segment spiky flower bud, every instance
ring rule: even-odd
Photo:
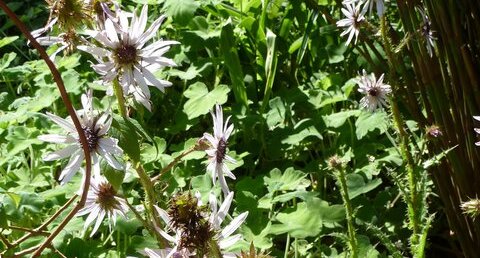
[[[463,211],[463,213],[469,216],[474,219],[480,214],[480,200],[478,199],[470,199],[469,201],[463,202],[460,206]]]
[[[211,243],[215,235],[215,231],[212,228],[209,222],[205,217],[206,207],[198,205],[198,199],[190,193],[185,193],[174,197],[173,197],[169,205],[168,215],[171,219],[171,227],[181,233],[179,247],[179,249],[187,249],[191,251],[198,250],[202,250],[204,253],[209,251],[209,243]]]
[[[328,167],[333,170],[336,169],[341,168],[341,167],[343,163],[340,157],[336,154],[332,156],[328,159]]]
[[[427,138],[431,138],[430,139],[441,137],[443,134],[443,133],[437,125],[434,124],[426,128],[426,132]]]

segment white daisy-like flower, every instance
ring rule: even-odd
[[[346,27],[346,30],[341,33],[341,37],[342,36],[349,34],[347,41],[345,45],[349,45],[355,35],[355,44],[356,44],[360,30],[361,22],[365,20],[364,16],[366,9],[361,10],[361,3],[356,3],[356,1],[351,1],[349,2],[343,2],[344,8],[341,9],[342,13],[347,17],[336,22],[337,27]]]
[[[215,232],[215,236],[213,237],[217,242],[223,257],[226,258],[236,258],[237,254],[225,251],[243,238],[240,234],[232,235],[243,223],[248,215],[248,211],[239,215],[235,218],[226,226],[222,228],[222,224],[228,212],[232,202],[234,193],[230,192],[226,197],[222,204],[218,206],[217,197],[211,192],[209,198],[209,205],[210,209],[209,214],[205,214],[205,219],[207,219],[211,229]],[[176,234],[172,236],[162,229],[157,229],[162,236],[170,242],[173,246],[172,248],[152,250],[148,248],[143,251],[151,258],[189,257],[195,254],[185,248],[178,249],[181,244],[182,229],[171,229],[172,219],[166,211],[156,206],[155,207],[158,214],[167,226],[167,230],[173,231]],[[198,205],[201,206],[200,198],[198,198]]]
[[[474,131],[478,134],[480,134],[480,128],[474,128]],[[478,121],[480,121],[480,116],[473,116],[474,119]],[[476,146],[480,146],[480,141],[479,141],[475,143]]]
[[[341,3],[346,4],[350,4],[355,3],[364,4],[363,10],[365,14],[368,9],[369,15],[371,15],[373,7],[376,6],[377,13],[379,17],[383,16],[383,15],[385,12],[385,0],[366,0],[365,2],[362,0],[346,0]]]
[[[431,58],[433,55],[433,49],[435,45],[434,41],[435,39],[433,32],[431,28],[431,22],[428,16],[423,8],[417,7],[416,9],[420,12],[422,20],[423,20],[421,27],[420,32],[426,43],[427,52]]]
[[[242,213],[235,218],[226,226],[222,228],[221,225],[224,220],[233,200],[234,193],[230,192],[225,198],[225,199],[219,207],[216,196],[211,191],[209,198],[210,213],[209,220],[213,229],[217,231],[216,239],[218,240],[219,246],[222,251],[227,249],[242,239],[241,234],[232,235],[244,222],[248,216],[248,212]],[[224,257],[237,257],[234,253],[224,253]]]
[[[212,116],[214,125],[213,128],[213,135],[204,132],[203,138],[209,142],[210,148],[205,151],[209,158],[209,163],[207,166],[207,171],[211,173],[213,184],[215,184],[217,176],[224,195],[228,195],[229,191],[228,186],[225,179],[225,175],[235,180],[236,178],[227,166],[225,162],[236,163],[236,162],[233,158],[226,154],[228,144],[228,140],[234,128],[233,124],[228,125],[230,115],[226,120],[224,125],[223,120],[223,111],[221,106],[217,104],[216,107],[216,113],[210,112]]]
[[[107,133],[110,128],[112,122],[112,118],[107,112],[100,115],[96,115],[93,110],[92,95],[91,91],[86,94],[82,94],[81,99],[83,110],[77,111],[77,115],[81,124],[82,128],[87,140],[91,155],[92,165],[92,171],[98,175],[100,168],[99,155],[113,168],[119,170],[123,170],[123,165],[115,159],[114,155],[122,155],[123,151],[118,145],[118,140],[107,136]],[[67,135],[50,134],[44,135],[40,135],[37,139],[52,143],[69,144],[69,146],[57,151],[48,154],[43,158],[46,162],[71,157],[68,163],[62,171],[59,178],[63,184],[69,181],[72,177],[80,168],[84,159],[84,153],[80,142],[78,133],[70,117],[64,119],[50,113],[46,113],[48,117],[62,128],[67,131]]]
[[[383,73],[377,81],[374,73],[367,75],[363,69],[363,74],[358,81],[359,87],[358,91],[365,95],[360,101],[360,106],[374,112],[378,108],[382,108],[383,106],[387,107],[386,99],[387,95],[391,92],[391,86],[383,83],[384,74]]]
[[[173,60],[163,56],[169,49],[171,45],[180,44],[176,41],[166,40],[159,40],[147,45],[145,44],[155,36],[165,16],[160,17],[152,23],[150,27],[146,30],[147,21],[148,5],[144,5],[139,16],[116,9],[115,14],[106,12],[107,18],[104,23],[105,29],[98,32],[92,32],[93,36],[102,46],[79,46],[78,48],[93,55],[99,64],[92,65],[93,69],[102,76],[105,82],[111,82],[116,79],[118,79],[123,90],[124,96],[133,96],[136,101],[144,105],[147,109],[151,110],[150,95],[150,91],[148,86],[154,86],[163,92],[165,87],[170,87],[172,83],[165,80],[157,79],[153,73],[164,67],[177,66]],[[112,94],[111,88],[106,92]]]
[[[115,226],[117,215],[120,215],[126,218],[126,214],[128,210],[128,206],[123,198],[118,197],[116,191],[110,183],[106,179],[101,176],[93,176],[90,181],[90,185],[85,205],[75,216],[82,216],[88,214],[85,222],[84,229],[85,231],[92,223],[96,218],[96,221],[90,235],[91,238],[97,231],[105,217],[108,219],[110,230],[112,229],[112,224]]]

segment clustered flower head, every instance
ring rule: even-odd
[[[225,162],[233,163],[237,162],[227,154],[228,140],[234,128],[233,124],[229,125],[230,116],[226,118],[225,124],[223,118],[223,111],[221,106],[217,104],[215,108],[215,113],[211,110],[211,115],[213,119],[213,135],[204,132],[203,138],[207,140],[211,147],[205,151],[209,158],[209,162],[207,166],[207,169],[211,174],[214,185],[217,177],[218,177],[221,188],[226,196],[229,192],[228,186],[225,179],[225,175],[232,179],[236,179],[235,175],[230,171]]]
[[[367,75],[364,69],[363,74],[360,78],[358,82],[359,87],[358,91],[365,95],[360,101],[360,106],[367,109],[371,111],[375,111],[375,110],[387,105],[386,99],[388,94],[391,93],[391,86],[383,83],[384,74],[383,73],[377,81],[375,74]]]
[[[144,105],[147,109],[151,110],[150,95],[149,86],[154,86],[163,92],[165,88],[171,86],[171,83],[165,80],[157,79],[154,73],[165,67],[177,66],[174,61],[163,56],[169,49],[171,45],[180,44],[176,41],[162,40],[157,40],[151,44],[147,44],[155,35],[166,16],[161,16],[152,23],[147,30],[148,6],[144,5],[139,16],[134,13],[128,13],[118,9],[113,13],[106,11],[107,17],[104,22],[104,29],[100,31],[96,31],[92,32],[93,36],[98,42],[100,46],[90,45],[79,46],[78,48],[93,55],[98,63],[91,66],[95,71],[102,76],[104,81],[108,83],[112,83],[119,82],[122,88],[124,97],[133,96],[136,101]],[[108,94],[113,93],[110,87]]]
[[[147,248],[143,251],[150,257],[188,257],[195,254],[203,253],[205,257],[212,257],[212,252],[221,252],[223,257],[235,257],[237,255],[224,251],[242,239],[241,234],[232,235],[241,225],[246,219],[248,212],[244,212],[236,217],[226,226],[222,228],[222,224],[227,214],[233,199],[233,191],[225,197],[225,199],[222,204],[218,206],[217,198],[212,192],[209,197],[209,210],[200,200],[200,195],[193,196],[189,193],[178,195],[170,201],[168,212],[156,206],[157,213],[167,226],[167,230],[158,229],[159,233],[168,240],[172,244],[171,248],[156,250]],[[175,233],[174,237],[168,234],[169,231]]]

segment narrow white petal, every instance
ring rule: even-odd
[[[72,145],[68,146],[67,147],[57,151],[48,154],[42,159],[45,161],[51,161],[65,158],[72,155],[73,154],[80,149],[80,146],[76,145]]]
[[[64,136],[64,135],[51,134],[47,134],[45,135],[41,135],[37,137],[38,139],[46,142],[55,143],[73,143],[77,141],[75,138],[69,135]]]
[[[83,161],[84,155],[83,153],[80,149],[79,151],[72,155],[69,162],[66,167],[62,170],[60,177],[59,175],[59,180],[61,180],[61,184],[64,184],[69,181],[74,174],[79,170]]]
[[[229,236],[238,229],[245,220],[248,215],[248,212],[244,212],[231,221],[229,225],[228,225],[222,230],[221,234],[222,238],[226,238]]]
[[[54,122],[67,131],[71,133],[77,133],[77,132],[74,126],[71,122],[57,116],[48,112],[45,114]]]

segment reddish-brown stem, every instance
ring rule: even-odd
[[[6,237],[2,235],[4,234],[0,234],[0,240],[4,243],[7,248],[8,249],[12,247],[12,244],[7,240],[9,239],[4,238]]]
[[[23,22],[18,19],[18,18],[3,1],[0,0],[0,7],[19,29],[30,42],[30,43],[39,53],[41,57],[46,63],[52,74],[54,80],[60,92],[61,97],[76,129],[83,149],[86,164],[85,173],[85,177],[82,196],[80,200],[73,209],[56,229],[35,252],[33,255],[35,257],[39,256],[41,253],[50,243],[69,221],[80,208],[84,206],[90,184],[91,168],[91,159],[90,152],[86,138],[79,120],[73,107],[70,101],[64,84],[60,74],[54,64],[50,59],[44,48],[43,48],[31,34]]]
[[[186,151],[178,156],[164,168],[161,170],[159,174],[155,176],[151,179],[152,183],[154,183],[165,173],[172,169],[172,167],[176,164],[184,157],[194,151],[195,151],[195,147],[191,149]]]
[[[16,246],[30,237],[37,234],[43,230],[46,227],[53,221],[77,198],[77,195],[75,195],[68,201],[58,210],[46,221],[40,226],[35,229],[31,232],[25,235],[19,239],[12,243],[12,246]]]
[[[9,229],[21,231],[27,232],[31,233],[35,235],[42,235],[40,234],[48,235],[49,233],[49,232],[41,230],[32,229],[16,226],[11,225],[10,227],[9,225]]]

